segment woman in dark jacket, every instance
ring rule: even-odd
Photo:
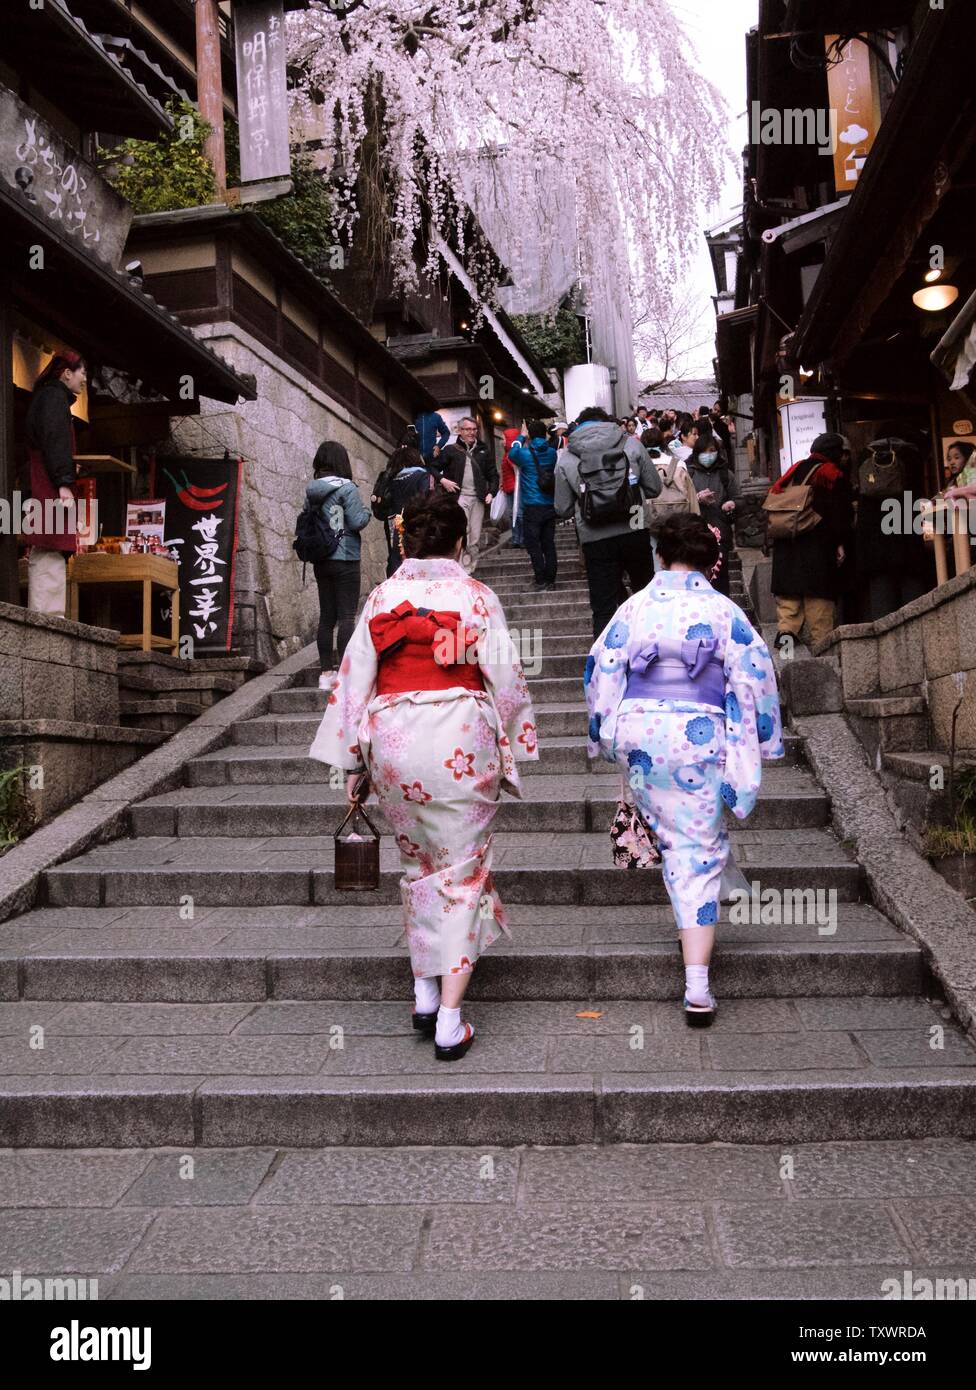
[[[86,364],[78,354],[67,350],[54,356],[36,381],[25,421],[30,460],[30,492],[53,524],[31,535],[28,563],[28,609],[65,617],[67,557],[75,552],[77,541],[73,489],[76,475],[74,436],[71,407],[86,382]]]
[[[721,564],[713,585],[719,592],[728,597],[730,591],[729,562],[734,546],[733,527],[732,523],[736,502],[740,495],[738,483],[729,466],[723,447],[711,430],[707,419],[703,416],[698,424],[698,437],[685,464],[698,497],[701,515],[708,524],[717,528],[720,534]]]
[[[812,489],[812,507],[821,521],[794,539],[774,541],[771,581],[777,612],[776,647],[782,647],[784,639],[799,640],[806,624],[811,645],[823,640],[835,626],[837,601],[841,593],[842,566],[851,545],[853,525],[852,497],[848,473],[851,447],[842,435],[827,432],[814,440],[810,457],[794,464],[770,489],[777,494],[790,487],[809,485]]]
[[[899,438],[877,440],[870,444],[858,474],[868,480],[872,469],[862,467],[876,458],[888,464],[894,458],[901,463],[902,479],[898,492],[888,496],[871,494],[870,483],[858,496],[855,530],[855,566],[860,594],[866,594],[866,611],[862,611],[862,620],[873,621],[882,618],[920,596],[932,586],[930,571],[931,564],[923,537],[911,528],[884,524],[894,496],[900,511],[904,490],[916,498],[925,494],[923,460],[919,450],[909,442]]]
[[[434,487],[433,477],[418,449],[409,445],[401,445],[393,453],[372,497],[373,514],[384,522],[388,549],[387,578],[392,577],[403,561],[399,535],[393,523],[409,501],[416,497],[427,495]]]
[[[317,641],[321,665],[320,688],[331,690],[337,679],[337,669],[355,626],[361,575],[361,544],[359,534],[369,522],[370,515],[353,480],[348,453],[342,444],[327,440],[318,447],[313,464],[314,478],[306,487],[308,506],[326,509],[330,526],[343,532],[333,556],[314,565],[320,608]]]

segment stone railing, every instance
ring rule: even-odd
[[[816,654],[830,656],[839,670],[844,698],[851,699],[916,691],[925,697],[936,748],[947,750],[950,745],[953,713],[959,704],[956,727],[956,744],[959,749],[976,750],[976,567],[942,585],[876,622],[840,626],[816,650]]]

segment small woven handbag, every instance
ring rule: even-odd
[[[631,870],[661,865],[662,856],[658,840],[654,833],[646,823],[637,808],[620,800],[610,830],[614,866]]]
[[[369,781],[364,776],[356,786],[355,796],[346,815],[334,833],[334,886],[339,891],[375,891],[380,885],[380,836],[363,805],[369,791]]]

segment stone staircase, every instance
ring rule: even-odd
[[[477,575],[495,589],[523,643],[541,739],[541,762],[527,766],[524,802],[504,801],[495,824],[495,878],[510,912],[513,941],[499,940],[480,962],[468,997],[479,1040],[463,1062],[443,1067],[409,1026],[410,975],[399,936],[398,854],[384,837],[379,891],[364,895],[337,894],[332,883],[332,832],[342,815],[343,795],[306,753],[323,707],[314,670],[272,698],[267,712],[233,726],[231,743],[186,764],[183,787],[132,807],[130,838],[104,844],[46,873],[44,904],[0,927],[0,1146],[247,1146],[787,1142],[976,1135],[976,1053],[940,1003],[919,948],[866,900],[862,868],[831,831],[829,801],[805,765],[801,740],[787,734],[787,763],[767,767],[757,813],[731,829],[738,864],[759,887],[836,893],[834,930],[812,924],[722,924],[713,974],[721,1014],[707,1034],[686,1029],[678,1004],[683,977],[673,921],[659,872],[614,870],[607,833],[618,791],[613,768],[587,764],[581,670],[592,639],[585,581],[572,530],[560,527],[560,576],[554,593],[535,595],[525,552],[502,549],[483,561]],[[29,1029],[44,1027],[44,1048],[28,1046]]]

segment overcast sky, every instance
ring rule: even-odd
[[[689,81],[694,81],[696,71],[703,71],[719,89],[727,102],[730,123],[726,137],[736,156],[735,164],[730,165],[722,200],[705,213],[701,231],[718,223],[741,206],[742,189],[740,153],[747,139],[745,33],[758,22],[759,0],[671,0],[672,9],[681,22],[697,54],[699,63],[689,63]],[[704,239],[701,235],[690,281],[700,303],[700,313],[708,318],[710,335],[715,320],[710,297],[716,289]],[[714,346],[706,346],[687,374],[692,377],[711,376]]]

